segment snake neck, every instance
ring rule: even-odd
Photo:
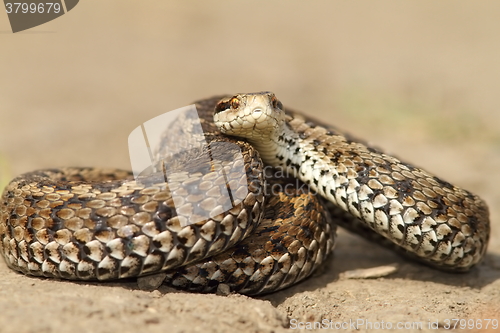
[[[304,158],[308,158],[304,154],[304,142],[298,133],[292,129],[289,123],[285,121],[283,121],[276,130],[264,136],[249,139],[250,143],[257,149],[264,163],[272,166],[282,168],[293,175],[296,176],[302,162]]]

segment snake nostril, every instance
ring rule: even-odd
[[[264,115],[263,109],[259,108],[255,108],[251,114],[252,118],[256,120],[263,117]]]

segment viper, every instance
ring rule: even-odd
[[[466,272],[481,260],[486,251],[490,232],[488,207],[478,196],[445,181],[420,168],[401,161],[335,128],[285,108],[272,92],[260,92],[216,97],[195,102],[197,114],[186,115],[179,119],[181,126],[166,126],[160,147],[181,147],[178,153],[172,155],[164,148],[156,153],[156,167],[148,174],[134,178],[130,172],[92,168],[67,168],[36,171],[18,176],[7,185],[0,202],[0,249],[9,267],[25,274],[79,280],[107,280],[151,275],[160,272],[167,272],[166,283],[189,290],[211,292],[224,283],[231,290],[252,295],[271,292],[290,286],[306,278],[327,259],[334,246],[336,225],[340,225],[423,263],[447,271]],[[193,129],[201,124],[202,133]]]

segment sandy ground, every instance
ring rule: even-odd
[[[500,234],[499,219],[500,117],[498,95],[500,88],[500,6],[498,2],[432,1],[387,2],[273,1],[203,1],[189,6],[180,1],[158,2],[82,1],[68,14],[24,33],[11,34],[6,14],[0,14],[0,182],[4,183],[17,174],[40,168],[70,165],[129,168],[127,138],[132,129],[152,117],[214,94],[271,90],[286,104],[347,130],[476,193],[487,201],[491,209],[492,235],[485,261],[468,274],[452,275],[406,261],[391,252],[341,231],[334,256],[322,270],[305,282],[281,292],[257,298],[235,295],[225,296],[190,294],[164,288],[151,292],[140,291],[133,281],[102,284],[79,283],[26,277],[11,271],[0,260],[0,332],[252,332],[283,332],[302,323],[325,320],[345,332],[406,323],[405,332],[435,331],[436,322],[442,330],[449,319],[480,319],[485,327],[487,319],[500,318]],[[348,271],[391,264],[398,263],[398,272],[382,278],[353,280],[345,278]]]

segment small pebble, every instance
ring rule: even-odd
[[[165,273],[158,273],[156,274],[140,277],[137,280],[138,285],[139,289],[147,291],[152,291],[157,289],[161,285],[165,278],[167,274]]]
[[[231,292],[229,285],[220,283],[217,288],[216,295],[223,296],[228,296]]]
[[[392,264],[388,265],[364,269],[358,269],[344,272],[342,275],[347,279],[363,279],[378,278],[382,277],[387,276],[394,273],[398,270],[398,264]]]

